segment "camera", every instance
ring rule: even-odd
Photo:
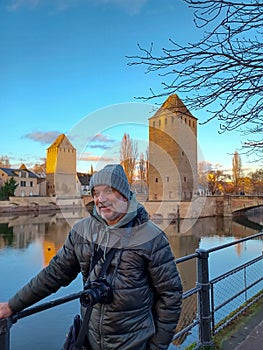
[[[101,278],[94,281],[88,281],[84,286],[84,291],[82,295],[81,294],[80,299],[81,304],[85,307],[92,306],[98,303],[104,304],[108,304],[112,302],[113,298],[113,293],[111,285],[108,283],[106,279],[102,278]]]

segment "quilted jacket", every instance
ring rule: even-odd
[[[12,310],[16,312],[29,306],[56,291],[62,286],[68,285],[81,271],[84,284],[88,280],[96,280],[104,257],[91,270],[91,263],[99,246],[103,251],[104,256],[111,247],[117,248],[110,265],[106,277],[113,290],[113,301],[109,304],[96,303],[93,307],[87,334],[92,350],[162,350],[167,349],[172,338],[180,315],[182,298],[182,285],[173,254],[165,234],[150,220],[144,208],[133,198],[130,211],[117,225],[109,226],[97,215],[95,208],[91,211],[91,215],[81,220],[73,226],[63,246],[47,267],[45,268],[9,300],[9,304]]]

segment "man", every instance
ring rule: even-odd
[[[131,350],[166,350],[174,334],[181,310],[182,296],[182,285],[171,249],[165,234],[149,220],[148,215],[143,206],[139,204],[131,191],[127,178],[121,165],[107,165],[107,166],[93,175],[90,181],[90,188],[94,201],[88,208],[90,216],[81,220],[73,226],[63,246],[47,267],[43,270],[11,298],[8,303],[0,303],[0,318],[6,317],[27,307],[56,291],[62,286],[66,286],[81,272],[83,276],[83,282],[93,281],[97,279],[108,254],[115,247],[114,254],[105,277],[113,291],[113,300],[109,303],[96,303],[93,307],[87,331],[87,336],[92,350],[110,349]],[[101,253],[101,258],[97,259],[99,249]]]

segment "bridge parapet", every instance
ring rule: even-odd
[[[240,195],[232,195],[230,196],[224,196],[224,216],[231,216],[236,213],[257,207],[263,206],[263,197],[262,195],[258,196]]]

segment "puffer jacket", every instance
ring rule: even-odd
[[[97,248],[101,247],[105,254],[110,247],[117,248],[107,273],[107,278],[113,289],[113,301],[109,304],[97,304],[93,306],[92,312],[89,324],[88,337],[92,350],[163,350],[167,349],[172,338],[180,315],[182,298],[182,287],[180,278],[170,246],[164,232],[148,219],[148,215],[142,206],[138,206],[133,199],[137,209],[127,214],[117,226],[108,226],[93,210],[90,216],[81,220],[73,226],[63,246],[47,267],[44,269],[9,300],[9,304],[12,310],[16,312],[29,306],[56,291],[62,286],[68,285],[81,271],[84,282],[96,279],[101,265],[100,261],[92,271],[91,264]]]

